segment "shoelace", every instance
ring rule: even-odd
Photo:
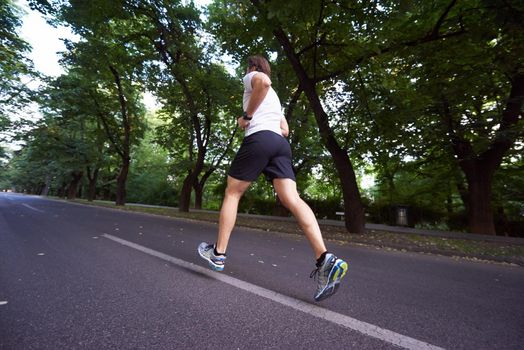
[[[317,280],[317,277],[320,273],[320,267],[318,267],[312,271],[310,275],[310,278],[314,278],[314,280]]]
[[[321,272],[322,264],[321,266],[317,266],[316,269],[313,270],[310,275],[310,278],[314,278],[314,280],[318,280],[317,279]],[[330,261],[331,268],[333,266],[334,260],[334,259]]]

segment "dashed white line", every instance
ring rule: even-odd
[[[39,212],[44,213],[44,211],[31,206],[32,205],[30,205],[23,203],[22,205],[32,210]]]
[[[230,285],[308,314],[331,322],[366,335],[395,345],[406,349],[419,350],[443,350],[443,348],[376,326],[336,312],[319,307],[259,286],[255,285],[227,275],[218,273],[171,256],[108,234],[104,234],[103,237],[148,254],[172,263],[183,268],[202,274]]]

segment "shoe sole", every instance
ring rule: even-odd
[[[335,264],[330,273],[328,280],[329,281],[324,289],[319,295],[314,298],[316,302],[317,301],[325,300],[327,298],[335,294],[338,290],[340,282],[347,272],[348,268],[348,263],[340,259],[337,260]]]
[[[219,272],[224,270],[224,265],[218,265],[214,263],[211,259],[205,256],[198,250],[200,257],[207,261],[208,261],[209,265],[210,268],[215,271],[219,271]]]

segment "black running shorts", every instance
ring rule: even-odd
[[[292,168],[291,153],[291,149],[287,140],[282,136],[272,131],[264,130],[245,137],[230,167],[228,175],[236,179],[246,181],[255,181],[262,172],[271,181],[276,178],[288,178],[295,181],[295,176]]]

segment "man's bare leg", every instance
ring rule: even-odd
[[[317,269],[314,271],[317,282],[317,288],[314,297],[314,301],[321,301],[335,294],[339,288],[340,282],[347,272],[348,266],[347,262],[338,258],[333,254],[327,252],[317,221],[311,209],[300,197],[297,191],[295,182],[290,179],[274,179],[273,182],[274,187],[283,205],[287,207],[295,217],[310,243],[314,251],[317,260],[316,265]]]
[[[238,204],[242,196],[249,186],[250,186],[251,182],[239,180],[228,175],[227,182],[227,186],[219,217],[219,229],[216,247],[217,252],[223,254],[226,252],[230,236],[235,224],[237,215]]]
[[[299,225],[304,232],[314,251],[316,260],[327,250],[325,246],[319,226],[315,216],[311,209],[300,197],[297,191],[296,184],[294,180],[283,178],[273,179],[273,184],[276,192],[280,200],[285,207],[289,209],[296,219]]]

